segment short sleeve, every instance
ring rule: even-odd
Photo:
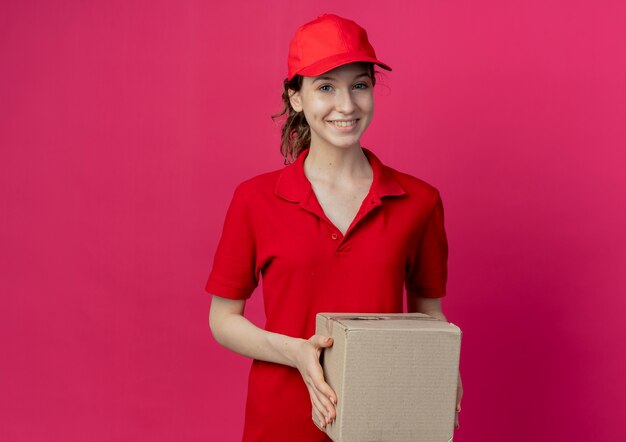
[[[258,285],[259,273],[256,269],[256,258],[255,231],[249,205],[246,200],[246,194],[240,185],[235,191],[226,215],[221,236],[216,250],[212,269],[205,288],[210,294],[232,299],[248,299]]]
[[[436,298],[442,297],[446,295],[447,272],[448,244],[444,224],[444,216],[442,200],[438,193],[436,202],[423,231],[422,239],[419,243],[413,263],[407,274],[406,286],[409,296]]]

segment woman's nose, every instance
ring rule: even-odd
[[[351,113],[355,109],[355,105],[354,98],[350,91],[342,91],[336,95],[336,109],[341,112],[347,114]]]

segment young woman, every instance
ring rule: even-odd
[[[391,71],[390,67],[378,60],[363,28],[353,21],[326,13],[299,28],[290,46],[288,78],[284,80],[284,111],[288,115],[283,128],[281,148],[287,167],[252,178],[237,186],[229,208],[206,290],[213,295],[209,323],[215,339],[225,347],[254,359],[249,380],[243,441],[330,441],[312,422],[311,412],[326,426],[336,418],[335,406],[340,399],[324,380],[319,358],[322,349],[333,345],[331,337],[314,335],[316,312],[402,312],[405,287],[409,311],[420,311],[445,320],[439,299],[445,295],[448,252],[440,193],[426,182],[383,165],[373,153],[359,144],[362,135],[372,121],[374,110],[373,89],[375,82],[374,64]],[[257,327],[243,317],[245,302],[262,280],[266,320],[265,330]],[[456,407],[460,412],[461,382]]]

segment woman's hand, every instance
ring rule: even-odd
[[[458,429],[460,425],[459,424],[459,414],[461,410],[461,401],[463,394],[463,388],[460,374],[459,372],[457,391],[456,405],[455,416],[455,429]]]
[[[256,359],[287,365],[298,369],[309,391],[313,411],[319,424],[324,427],[336,418],[335,406],[337,402],[337,395],[324,380],[323,371],[319,361],[322,348],[327,348],[333,345],[332,338],[326,336],[314,335],[307,340],[270,332],[261,329],[252,323],[243,316],[245,301],[228,299],[213,295],[209,320],[214,337],[221,345],[243,355]]]
[[[302,340],[296,354],[296,367],[300,372],[309,392],[313,411],[318,421],[324,428],[336,418],[336,413],[335,406],[337,402],[337,396],[330,386],[325,382],[321,365],[319,361],[322,348],[327,348],[333,346],[333,340],[330,336],[314,335],[307,340]]]

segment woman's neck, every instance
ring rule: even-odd
[[[368,160],[360,146],[356,146],[344,149],[340,148],[324,148],[311,146],[304,162],[305,175],[311,180],[337,181],[370,178],[372,175],[372,170]]]

